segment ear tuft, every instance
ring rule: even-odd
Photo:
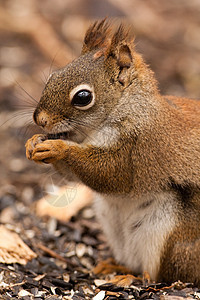
[[[88,52],[96,49],[100,50],[107,47],[109,42],[110,42],[110,24],[107,20],[107,18],[103,19],[104,20],[94,22],[88,29],[85,36],[81,54],[84,54]]]
[[[126,25],[120,24],[118,28],[114,33],[112,37],[111,43],[109,51],[111,53],[116,53],[116,49],[122,46],[123,45],[131,45],[133,48],[134,36],[133,32],[132,27]]]
[[[112,24],[106,18],[102,20],[94,22],[88,29],[85,36],[82,50],[81,55],[94,50],[97,50],[94,55],[94,59],[98,59],[99,57],[104,56],[106,60],[111,56],[116,59],[117,64],[122,68],[130,68],[132,61],[132,57],[134,46],[133,42],[134,40],[134,36],[132,28],[126,24],[120,24],[116,29],[116,23]]]

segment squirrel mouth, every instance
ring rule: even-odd
[[[67,132],[52,133],[47,134],[48,139],[59,139],[66,140],[70,139],[70,138],[71,135],[69,131],[65,131]]]
[[[47,138],[50,139],[56,139],[69,140],[73,140],[73,139],[75,136],[76,135],[75,132],[71,131],[62,131],[64,132],[52,133],[47,134]]]

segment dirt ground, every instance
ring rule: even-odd
[[[200,290],[191,283],[174,283],[171,287],[162,282],[143,285],[137,281],[128,288],[120,288],[105,282],[113,276],[95,276],[91,271],[98,261],[111,257],[106,241],[95,218],[90,199],[91,195],[86,193],[83,201],[83,208],[68,220],[63,215],[60,219],[55,215],[43,216],[46,207],[38,207],[38,201],[53,187],[57,189],[52,192],[60,194],[58,187],[66,183],[48,166],[40,166],[28,161],[25,156],[25,141],[40,130],[32,122],[32,114],[47,79],[51,71],[63,66],[79,55],[85,30],[92,21],[106,16],[114,18],[128,19],[133,25],[135,32],[137,49],[155,72],[162,93],[185,96],[192,98],[200,98],[200,0],[170,0],[166,1],[154,0],[76,0],[72,1],[52,0],[0,0],[0,223],[12,232],[16,232],[37,256],[24,265],[19,263],[0,263],[0,299],[92,299],[96,294],[99,299],[163,299],[200,298]]]

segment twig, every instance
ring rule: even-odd
[[[52,257],[64,262],[68,262],[66,258],[63,257],[54,251],[48,248],[42,244],[40,244],[42,243],[38,244],[38,247],[46,253],[48,254]]]
[[[43,251],[48,254],[52,257],[64,262],[74,267],[77,267],[77,264],[73,262],[68,258],[65,258],[60,255],[54,251],[50,249],[43,245],[44,244],[39,243],[38,245],[37,243],[37,247],[41,249]]]

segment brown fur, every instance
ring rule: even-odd
[[[171,282],[175,280],[192,281],[200,285],[200,271],[199,267],[200,259],[200,225],[199,221],[200,213],[200,102],[183,98],[170,96],[161,96],[157,88],[157,83],[152,72],[144,62],[139,54],[135,52],[133,41],[133,35],[130,29],[120,25],[118,29],[113,29],[106,20],[95,22],[88,30],[85,37],[81,56],[63,69],[53,73],[46,86],[34,115],[35,122],[49,133],[56,133],[69,130],[69,142],[58,139],[51,140],[47,137],[35,136],[27,142],[27,157],[37,162],[51,163],[65,175],[69,170],[88,186],[103,195],[121,196],[126,195],[128,201],[138,201],[138,207],[145,209],[144,203],[140,202],[146,195],[151,195],[149,203],[160,193],[173,195],[173,202],[176,224],[165,238],[165,242],[161,252],[159,270],[155,279]],[[69,98],[71,91],[78,86],[86,83],[93,87],[96,95],[95,105],[85,111],[78,110],[71,106]],[[68,129],[68,123],[76,127]]]
[[[100,22],[97,22],[97,21],[89,27],[87,31],[85,36],[83,45],[82,50],[82,54],[98,49],[99,50],[100,49],[107,48],[110,43],[110,29],[109,25],[106,21],[106,19],[105,19]],[[103,52],[102,50],[102,54],[103,56]]]

